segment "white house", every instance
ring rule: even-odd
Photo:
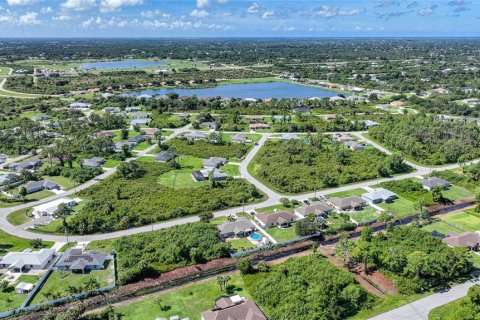
[[[393,200],[397,198],[396,194],[390,191],[383,188],[377,188],[379,189],[374,189],[373,191],[362,194],[362,198],[368,202],[373,203],[379,203],[384,202],[388,203],[393,201]]]
[[[55,255],[55,249],[42,249],[38,251],[33,251],[30,249],[26,249],[21,252],[10,252],[6,254],[0,261],[0,268],[12,270],[14,272],[23,272],[30,269],[41,270],[46,269],[47,265],[52,261]]]
[[[58,209],[59,205],[63,203],[70,207],[72,207],[76,205],[77,204],[73,199],[66,197],[59,199],[49,202],[33,207],[32,213],[33,213],[35,219],[37,219],[41,217],[42,216],[53,216],[53,213]]]

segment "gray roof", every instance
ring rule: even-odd
[[[286,133],[288,134],[283,134],[282,136],[282,140],[299,140],[300,138],[299,139],[298,135],[290,133]]]
[[[0,260],[0,264],[15,266],[21,268],[25,265],[29,265],[42,266],[46,264],[52,257],[56,251],[53,249],[42,249],[38,251],[32,251],[29,249],[27,249],[22,252],[10,252],[6,255]]]
[[[392,198],[396,198],[397,196],[396,194],[386,189],[382,188],[377,188],[379,189],[374,189],[373,191],[363,194],[362,197],[363,197],[370,200],[380,199],[384,200]]]
[[[217,226],[217,228],[220,232],[221,235],[232,233],[237,234],[241,232],[247,231],[251,231],[255,230],[253,223],[249,220],[245,218],[241,217],[236,220],[237,221],[231,222],[226,222]]]
[[[305,216],[311,214],[320,214],[328,212],[332,210],[332,208],[324,203],[320,202],[314,202],[316,203],[312,203],[309,205],[303,206],[299,208],[298,208],[294,210],[303,216]]]
[[[434,188],[438,186],[444,187],[445,186],[450,184],[449,182],[443,179],[436,177],[430,177],[428,178],[424,178],[422,181],[422,185],[429,188]]]
[[[176,153],[171,151],[162,151],[156,155],[156,160],[159,161],[163,162],[167,162],[173,159],[176,155]]]
[[[267,320],[267,317],[263,313],[253,301],[248,299],[245,299],[238,303],[233,302],[226,307],[222,308],[218,308],[211,311],[202,312],[202,319],[207,320],[259,320]]]
[[[136,135],[138,136],[128,138],[127,141],[130,142],[139,143],[143,142],[146,138],[146,136],[144,135]]]
[[[20,176],[16,174],[12,173],[8,173],[6,174],[0,175],[0,185],[14,181],[16,181],[20,180]]]
[[[213,168],[213,179],[216,180],[222,180],[227,178],[228,176],[228,175],[220,170],[215,168],[214,170]],[[209,169],[205,169],[200,171],[203,176],[207,178],[209,178],[211,170]]]
[[[74,248],[70,248],[64,253],[55,265],[55,266],[60,267],[67,267],[70,269],[83,269],[87,266],[100,266],[104,265],[107,255],[104,253],[98,253],[92,250],[83,253],[82,249]]]
[[[98,157],[94,157],[90,159],[86,159],[82,162],[83,166],[90,167],[99,167],[105,162],[104,158]]]
[[[40,188],[45,188],[49,189],[58,188],[58,184],[48,180],[40,180],[38,181],[29,181],[26,185],[26,189],[28,190]]]
[[[236,134],[238,135],[233,136],[231,140],[234,142],[246,142],[247,139],[245,135],[240,134]]]
[[[266,225],[275,224],[282,224],[286,222],[290,222],[295,220],[295,216],[293,214],[286,212],[276,212],[278,213],[268,214],[258,214],[257,213],[256,218],[264,224]]]
[[[205,167],[218,167],[226,163],[228,161],[224,158],[218,157],[211,157],[211,158],[204,160],[203,165]]]
[[[331,198],[327,200],[335,206],[341,208],[356,207],[364,204],[365,202],[363,199],[357,196],[351,196],[353,197],[341,198]]]
[[[185,135],[185,137],[190,138],[198,139],[207,138],[206,134],[202,132],[194,131],[196,132],[190,132]]]

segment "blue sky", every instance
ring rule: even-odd
[[[249,0],[0,0],[0,37],[430,37],[448,36],[453,37],[480,36],[480,0],[360,0],[314,1],[292,0],[288,1],[266,0],[253,1]]]

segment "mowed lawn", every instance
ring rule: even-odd
[[[188,188],[200,186],[204,182],[197,182],[193,179],[192,175],[192,171],[199,170],[203,169],[203,160],[192,156],[183,156],[183,155],[176,158],[181,167],[180,169],[173,170],[166,173],[160,176],[158,182],[168,187],[175,188]]]
[[[4,291],[0,291],[0,312],[2,312],[12,310],[20,307],[25,299],[27,295],[28,294],[17,294],[16,295],[14,286],[16,286],[17,284],[16,282],[13,286],[9,287]]]
[[[41,303],[49,300],[42,294],[48,292],[60,293],[62,297],[71,295],[67,291],[69,285],[74,286],[78,288],[85,284],[92,277],[98,280],[99,287],[102,287],[113,284],[114,279],[113,266],[113,261],[107,261],[109,266],[104,270],[94,270],[87,274],[74,274],[67,271],[63,273],[62,271],[54,270],[49,276],[35,296],[30,304],[33,305]]]
[[[327,194],[326,197],[331,198],[337,197],[340,198],[344,198],[354,196],[360,196],[365,193],[367,193],[368,192],[364,189],[362,188],[359,188],[350,190],[345,191],[337,192],[331,194]]]
[[[293,210],[301,205],[302,204],[293,204],[293,203],[289,205],[291,206],[285,206],[282,204],[275,205],[261,208],[257,208],[254,210],[258,213],[274,213],[277,209],[277,213],[279,211],[295,211]]]
[[[443,196],[448,199],[453,200],[457,200],[474,197],[474,194],[468,190],[464,188],[457,186],[452,186],[447,190],[442,191]]]
[[[44,176],[43,178],[47,180],[49,180],[56,183],[61,186],[63,190],[67,190],[73,188],[75,184],[74,183],[73,181],[65,177],[61,176]]]
[[[480,218],[477,217],[466,212],[457,212],[459,213],[454,213],[447,215],[441,217],[441,219],[461,228],[462,229],[466,231],[474,232],[476,231],[480,231]]]
[[[285,228],[281,228],[275,227],[265,229],[265,233],[266,232],[271,236],[278,242],[283,242],[295,239],[299,237],[296,233],[295,230],[295,223],[292,223],[290,227]]]
[[[401,197],[396,198],[392,203],[382,203],[377,205],[386,211],[390,211],[389,210],[393,211],[395,217],[400,218],[405,217],[411,214],[414,210],[414,204],[413,202]]]
[[[32,248],[33,249],[30,243],[30,240],[22,238],[17,237],[6,233],[0,230],[0,255],[3,256],[8,252],[15,251],[22,251],[28,248]],[[50,247],[54,244],[51,242],[43,241],[43,247],[46,248]],[[38,237],[41,238],[41,236]]]
[[[442,221],[439,221],[422,227],[422,229],[430,233],[435,232],[445,235],[446,235],[450,232],[458,232],[456,233],[462,232],[461,230],[454,227]]]
[[[361,223],[370,221],[376,218],[377,218],[378,214],[377,213],[377,209],[371,206],[366,206],[361,210],[350,213],[348,215],[358,223]]]
[[[120,316],[120,320],[136,320],[155,319],[159,317],[167,318],[177,315],[182,319],[187,317],[193,320],[201,320],[201,312],[211,310],[214,306],[215,301],[218,297],[231,294],[237,294],[247,298],[251,298],[250,294],[246,291],[242,276],[234,274],[228,283],[228,292],[222,292],[215,278],[189,285],[180,289],[159,295],[116,309]],[[163,306],[167,307],[168,311],[161,311],[158,301]]]
[[[249,249],[257,247],[248,239],[246,238],[239,238],[237,239],[228,240],[228,243],[230,243],[233,249],[237,251],[240,251]]]
[[[465,298],[460,298],[462,299],[459,299],[449,303],[436,308],[432,309],[428,316],[429,320],[447,319],[451,313],[461,305]]]
[[[7,221],[16,226],[24,224],[32,220],[33,218],[32,212],[32,208],[25,208],[27,209],[22,209],[15,211],[11,213],[6,217]]]

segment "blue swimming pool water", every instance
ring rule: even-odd
[[[257,233],[252,233],[254,234],[250,235],[250,238],[255,241],[259,241],[263,238],[262,237],[261,235]]]

